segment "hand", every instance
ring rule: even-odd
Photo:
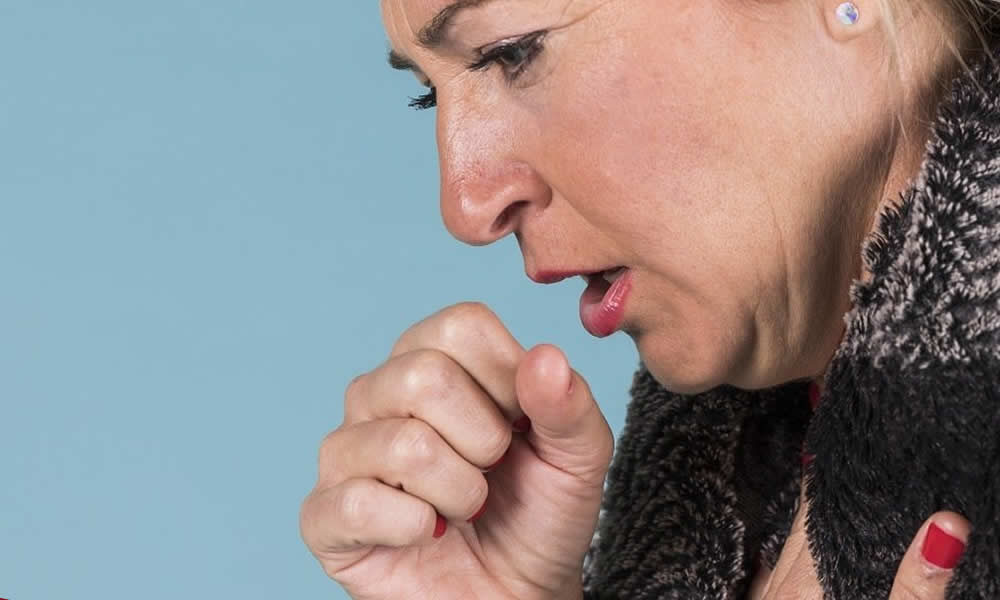
[[[947,585],[968,537],[970,526],[964,518],[952,512],[939,512],[929,518],[917,532],[898,568],[889,600],[944,600]],[[803,492],[800,503],[800,508],[774,571],[764,571],[756,577],[748,598],[752,600],[821,600],[823,596],[812,557],[809,552],[805,529],[806,500]]]
[[[562,352],[551,346],[539,346],[526,353],[492,312],[479,304],[463,304],[445,310],[413,326],[399,340],[384,364],[352,381],[345,395],[345,421],[325,439],[320,450],[318,483],[301,505],[300,522],[302,537],[329,576],[340,583],[355,600],[376,600],[405,597],[416,600],[581,598],[582,562],[596,527],[605,476],[613,453],[614,437],[583,379],[570,368]],[[513,433],[512,423],[524,426],[528,431]]]

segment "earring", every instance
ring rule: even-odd
[[[841,23],[848,26],[853,26],[860,20],[860,13],[858,7],[852,2],[844,2],[837,7],[836,12],[836,16]]]

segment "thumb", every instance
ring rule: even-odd
[[[943,600],[954,569],[964,552],[971,528],[970,523],[960,515],[952,512],[939,512],[926,521],[915,537],[903,558],[894,581],[890,600]]]
[[[585,380],[570,367],[567,358],[561,350],[551,345],[541,345],[533,348],[524,355],[518,366],[515,379],[515,389],[520,407],[531,421],[531,430],[526,433],[526,438],[540,459],[557,468],[595,485],[602,485],[610,463],[614,447],[613,434]]]

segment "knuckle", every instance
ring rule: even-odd
[[[361,389],[364,382],[367,378],[367,374],[363,373],[355,377],[349,382],[345,388],[344,394],[345,404],[350,403],[359,399],[361,395]]]
[[[397,356],[413,350],[422,346],[421,341],[421,336],[425,326],[423,320],[411,326],[403,332],[393,345],[389,356]]]
[[[408,354],[408,360],[403,377],[402,385],[404,394],[409,398],[414,400],[436,395],[456,386],[456,380],[455,363],[443,353],[435,350],[425,350]]]
[[[428,425],[421,421],[410,419],[400,425],[389,444],[389,453],[397,464],[405,465],[409,469],[418,469],[433,464],[436,453],[436,439],[437,435]]]
[[[325,435],[320,443],[318,453],[318,460],[320,471],[325,471],[330,465],[336,451],[336,437],[337,431],[335,430]]]
[[[460,321],[490,319],[495,318],[495,314],[486,304],[481,302],[470,301],[468,302],[461,302],[445,309],[442,314],[447,317],[454,318]]]
[[[359,393],[361,384],[367,378],[367,373],[362,373],[351,379],[346,386],[344,394],[345,398],[355,396]]]
[[[412,335],[411,330],[407,330],[398,338],[392,346],[389,353],[390,357],[402,354],[406,352],[410,345],[410,338]]]
[[[299,516],[299,530],[300,536],[305,543],[311,550],[315,550],[317,545],[315,541],[315,536],[317,516],[316,505],[316,489],[308,494],[300,505]]]
[[[473,337],[481,337],[486,336],[498,326],[499,320],[493,311],[483,303],[475,302],[464,302],[445,309],[438,320],[438,335],[444,345],[448,347],[460,346],[463,341]]]
[[[464,341],[477,337],[483,337],[499,331],[506,331],[501,320],[486,304],[479,302],[464,302],[447,307],[409,328],[399,337],[393,346],[391,355],[396,356],[412,350],[430,345],[445,348],[461,348]]]
[[[367,403],[362,390],[368,379],[368,374],[362,374],[353,378],[347,385],[344,392],[344,413],[345,419],[349,418],[353,415],[357,415],[362,407]]]
[[[334,514],[343,535],[350,536],[369,529],[372,523],[373,514],[371,486],[363,481],[357,481],[341,486],[332,502]]]
[[[338,428],[327,434],[320,443],[318,454],[319,477],[321,480],[325,478],[333,475],[337,462],[337,458],[340,451],[340,429]]]

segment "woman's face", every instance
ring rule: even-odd
[[[870,139],[891,116],[871,109],[886,102],[872,93],[881,74],[865,56],[872,48],[836,39],[823,15],[837,4],[792,0],[467,0],[381,0],[384,23],[397,61],[410,63],[421,80],[435,87],[443,219],[454,236],[471,244],[488,244],[512,232],[520,244],[528,277],[546,283],[564,276],[627,267],[615,286],[596,276],[582,299],[581,318],[595,336],[621,329],[633,337],[648,368],[668,388],[689,394],[725,383],[753,389],[819,373],[842,330],[848,282],[860,263],[855,257],[864,209],[845,217],[841,190],[859,188]]]

